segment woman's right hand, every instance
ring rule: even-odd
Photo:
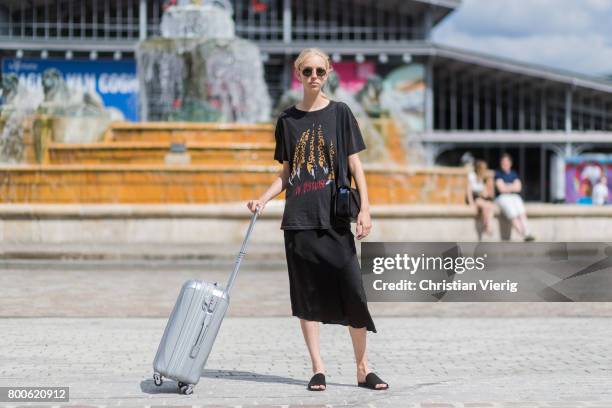
[[[259,214],[261,214],[264,208],[266,203],[260,200],[255,199],[257,200],[250,200],[247,204],[247,206],[252,213],[256,213],[257,207],[259,207]]]

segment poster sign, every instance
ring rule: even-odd
[[[565,161],[566,165],[565,175],[566,177],[566,187],[565,198],[567,203],[592,204],[592,194],[595,187],[601,180],[602,176],[606,176],[608,189],[611,189],[610,178],[612,174],[612,155],[606,154],[588,154],[584,155],[568,157]]]
[[[69,88],[82,91],[95,90],[101,97],[106,107],[114,107],[122,112],[126,120],[138,121],[138,82],[136,74],[136,65],[135,60],[110,61],[35,59],[3,58],[2,63],[2,74],[13,73],[18,75],[20,83],[37,93],[42,94],[42,73],[49,68],[54,68],[61,72]]]

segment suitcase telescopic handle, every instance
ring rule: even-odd
[[[210,297],[204,300],[202,306],[206,313],[196,341],[190,352],[190,357],[195,358],[199,352],[203,341],[206,330],[212,319],[217,300],[215,296],[211,295]],[[231,274],[227,285],[226,286],[226,292],[229,294],[237,275],[242,259],[246,253],[246,245],[257,217],[259,215],[260,209],[259,204],[253,214],[253,215],[245,237],[242,244],[239,254],[236,260],[234,268]]]
[[[259,205],[257,205],[256,210],[253,214],[246,235],[244,239],[239,253],[237,258],[235,262],[234,268],[229,278],[228,282],[226,286],[226,292],[229,294],[233,286],[241,263],[243,258],[246,253],[246,245],[253,228],[256,220],[261,210]]]

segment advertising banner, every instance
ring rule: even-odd
[[[583,155],[570,157],[565,160],[566,165],[565,170],[566,183],[565,200],[567,203],[592,204],[592,195],[596,185],[599,183],[603,176],[607,176],[607,185],[609,190],[612,186],[610,183],[610,177],[612,174],[612,155],[602,154],[587,154]],[[609,197],[607,202],[609,203]]]
[[[37,93],[42,94],[42,73],[49,68],[54,68],[62,73],[69,89],[84,91],[89,90],[95,90],[101,97],[106,107],[114,107],[121,111],[127,120],[138,121],[138,81],[136,75],[136,64],[134,60],[112,61],[98,60],[94,61],[88,60],[23,59],[10,58],[4,58],[2,62],[2,74],[13,73],[17,74],[21,83]]]

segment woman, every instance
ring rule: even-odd
[[[368,310],[352,231],[349,221],[335,220],[332,211],[332,195],[335,191],[338,171],[337,146],[344,139],[349,150],[343,149],[348,169],[355,179],[361,198],[361,208],[357,221],[357,240],[366,237],[372,228],[365,176],[357,153],[366,148],[356,120],[346,104],[330,100],[321,90],[332,69],[329,57],[320,49],[308,48],[302,51],[294,62],[295,74],[303,87],[303,99],[297,104],[283,111],[277,121],[275,134],[276,144],[274,158],[284,166],[276,179],[260,198],[248,202],[247,207],[252,211],[263,211],[266,203],[286,189],[286,201],[281,227],[284,237],[290,287],[292,314],[300,319],[301,328],[311,358],[313,374],[307,388],[312,391],[322,391],[326,389],[325,368],[319,352],[319,323],[348,325],[357,364],[357,381],[359,386],[379,390],[389,386],[374,373],[369,371],[366,356],[366,332],[376,330]]]
[[[494,206],[492,192],[492,180],[489,176],[489,170],[486,162],[482,160],[476,160],[475,165],[475,171],[468,173],[468,182],[466,196],[467,203],[471,206],[477,206],[478,214],[483,225],[485,234],[492,235],[492,219],[494,210]]]

